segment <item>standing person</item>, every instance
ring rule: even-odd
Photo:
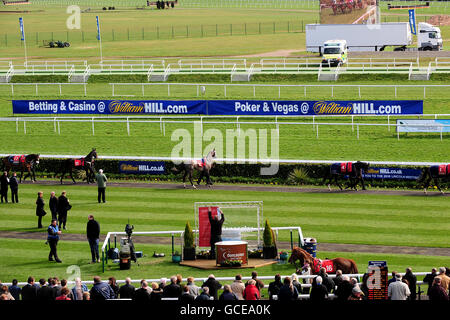
[[[12,177],[10,179],[9,183],[11,191],[11,195],[12,203],[17,203],[19,202],[18,197],[18,190],[19,184],[17,180],[17,176],[15,172],[14,172]]]
[[[131,284],[131,280],[128,276],[125,280],[125,284],[124,285],[120,287],[119,291],[120,299],[133,299],[136,288]]]
[[[172,276],[170,279],[170,284],[165,286],[163,290],[163,297],[174,298],[179,298],[183,292],[180,285],[177,284],[177,278],[176,276]]]
[[[295,286],[294,286],[289,277],[285,277],[282,287],[279,289],[278,298],[279,301],[290,301],[297,300],[298,298],[299,292]]]
[[[310,301],[314,302],[319,301],[324,301],[328,299],[328,291],[327,287],[323,284],[322,283],[322,277],[320,276],[315,277],[315,282],[312,286],[310,294]]]
[[[417,280],[416,276],[412,273],[412,269],[409,267],[408,267],[404,276],[403,277],[404,280],[405,278],[408,282],[409,289],[411,293],[409,297],[409,300],[416,300],[416,286]]]
[[[202,285],[202,287],[208,287],[209,289],[209,291],[208,292],[210,296],[214,297],[214,300],[218,300],[218,296],[217,292],[222,286],[219,281],[216,280],[214,275],[212,274],[211,273],[208,277],[208,278]]]
[[[75,280],[75,286],[72,288],[73,300],[83,300],[83,294],[89,291],[86,285],[82,283],[80,278],[78,276]]]
[[[90,299],[94,301],[103,301],[109,299],[114,299],[115,297],[114,293],[111,287],[106,283],[101,281],[101,279],[99,276],[95,276],[94,279],[94,284],[90,291]]]
[[[27,280],[27,284],[26,285],[22,287],[22,300],[25,301],[32,301],[37,300],[37,296],[39,288],[35,284],[35,278],[30,276]]]
[[[58,212],[59,228],[66,230],[67,214],[71,207],[69,200],[66,196],[66,191],[63,191],[59,197],[58,198],[57,204]]]
[[[406,283],[402,282],[402,277],[398,272],[395,276],[396,281],[392,282],[388,287],[388,297],[392,300],[407,300],[408,296],[410,295],[410,291],[408,286]]]
[[[186,287],[190,288],[189,289],[189,293],[194,296],[195,299],[199,294],[199,289],[200,289],[196,284],[195,286],[194,278],[192,277],[188,277]]]
[[[6,170],[0,178],[0,188],[1,202],[2,204],[4,199],[6,204],[7,203],[8,203],[7,195],[8,191],[9,181],[8,175]]]
[[[86,229],[87,237],[89,244],[91,252],[91,256],[92,258],[91,263],[93,263],[100,262],[99,255],[99,243],[100,227],[99,223],[95,220],[93,215],[89,215],[88,218],[87,227]]]
[[[441,284],[442,280],[438,277],[434,277],[433,283],[429,290],[429,297],[430,301],[449,301],[449,297],[447,293],[444,289]]]
[[[56,297],[56,291],[57,290],[52,287],[50,287],[50,283],[49,282],[46,286],[46,281],[43,277],[39,280],[40,288],[37,294],[37,299],[40,301],[54,301]]]
[[[64,287],[61,290],[61,295],[56,298],[55,300],[60,301],[69,300],[67,301],[73,300],[68,296],[70,292],[70,290],[68,288]]]
[[[50,247],[50,252],[48,257],[49,261],[56,261],[57,263],[61,263],[62,261],[58,258],[57,251],[57,246],[59,239],[59,235],[61,235],[61,231],[60,231],[56,220],[52,219],[51,224],[47,229],[48,233],[47,241]],[[54,258],[55,260],[52,259]]]
[[[49,207],[51,212],[52,218],[52,219],[57,220],[57,203],[58,199],[55,195],[55,192],[53,191],[52,190],[51,195],[49,201]]]
[[[429,297],[430,288],[432,287],[434,279],[437,275],[437,269],[433,267],[431,273],[426,275],[423,280],[423,282],[428,284],[427,296],[428,295]]]
[[[18,282],[17,278],[12,280],[12,284],[8,289],[9,291],[14,298],[16,300],[20,300],[21,288],[17,286]]]
[[[280,289],[283,285],[282,281],[281,283],[281,278],[280,274],[276,274],[275,277],[275,281],[270,283],[269,284],[268,290],[269,296],[269,300],[273,300],[273,296],[275,295],[278,296]]]
[[[259,292],[262,288],[264,288],[264,284],[261,280],[257,278],[258,275],[256,271],[253,271],[251,275],[252,279],[257,283],[255,284]],[[250,280],[249,280],[246,285],[247,286]]]
[[[188,303],[194,301],[196,297],[190,293],[188,285],[183,288],[183,292],[179,299],[180,302],[184,303]]]
[[[243,300],[243,294],[245,290],[245,286],[243,282],[242,281],[242,276],[239,274],[235,276],[235,280],[234,281],[231,285],[231,289],[233,293],[237,296],[239,300]]]
[[[244,291],[244,292],[243,296],[244,300],[259,300],[260,298],[260,290],[259,292],[257,285],[256,287],[256,282],[254,279],[250,279],[247,283],[247,285]]]
[[[224,288],[223,292],[219,298],[219,301],[232,301],[239,300],[237,296],[232,292],[231,287],[231,286],[227,284],[227,285],[224,286]]]
[[[38,195],[36,202],[36,215],[38,218],[38,228],[42,228],[42,217],[46,215],[44,208],[45,205],[43,197],[43,192],[41,191],[39,191],[37,195]]]
[[[215,243],[218,242],[222,241],[221,237],[222,231],[222,227],[225,217],[224,219],[224,215],[222,212],[221,215],[219,209],[217,209],[217,214],[213,219],[210,207],[208,210],[208,215],[211,228],[210,244],[211,248],[210,255],[210,259],[215,259]],[[210,295],[214,295],[211,292],[210,290]],[[221,217],[219,218],[219,213]]]
[[[112,289],[116,298],[120,297],[119,296],[119,286],[117,284],[116,279],[115,277],[111,277],[108,279],[108,283]]]
[[[104,204],[106,202],[105,197],[106,189],[106,185],[107,179],[105,174],[103,174],[103,170],[101,169],[100,169],[96,176],[97,183],[98,187],[98,203],[101,203],[101,200]]]
[[[142,281],[141,282],[141,287],[135,291],[132,300],[139,303],[145,302],[149,302],[151,299],[151,294],[148,289],[149,289],[148,286],[147,282],[144,280]]]
[[[444,267],[440,267],[439,270],[439,275],[436,276],[436,277],[441,279],[441,286],[444,288],[445,292],[448,292],[449,287],[450,283],[450,276],[449,278],[446,274],[446,268]]]

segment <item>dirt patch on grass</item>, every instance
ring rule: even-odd
[[[435,26],[449,26],[450,24],[450,15],[434,15],[436,16],[432,16],[429,20],[428,18],[427,23],[431,24]]]

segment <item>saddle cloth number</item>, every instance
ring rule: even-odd
[[[341,173],[351,173],[352,171],[352,162],[345,162],[341,163],[340,168],[341,166]]]
[[[25,161],[25,156],[23,155],[17,155],[13,156],[13,163],[15,164],[24,163]]]
[[[325,268],[326,272],[329,273],[334,273],[335,271],[334,265],[332,260],[325,260],[315,259],[314,262],[314,269],[315,273],[319,273],[321,267]]]
[[[448,166],[449,165],[439,165],[439,175],[446,175],[448,168],[449,170]]]
[[[84,166],[84,159],[75,159],[74,162],[75,167]]]

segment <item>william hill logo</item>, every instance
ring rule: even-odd
[[[110,113],[142,113],[144,108],[143,106],[139,105],[135,105],[129,102],[125,101],[112,101],[108,106]]]
[[[313,109],[316,115],[317,114],[351,114],[353,110],[353,108],[351,104],[346,106],[342,106],[338,103],[334,102],[332,102],[319,101],[314,104]]]

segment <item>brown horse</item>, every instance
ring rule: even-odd
[[[209,188],[213,184],[210,177],[210,173],[209,173],[213,166],[215,161],[216,155],[215,149],[214,149],[208,153],[208,155],[200,160],[192,160],[185,162],[181,164],[181,168],[177,168],[175,167],[171,170],[176,173],[184,170],[183,181],[183,185],[186,189],[186,185],[185,181],[187,176],[189,176],[189,180],[193,188],[196,189],[192,179],[193,171],[196,170],[200,172],[200,176],[197,182],[197,185],[200,185],[203,176],[206,176],[207,183],[206,183]]]
[[[31,182],[36,182],[35,169],[35,165],[39,164],[40,154],[28,154],[30,155],[15,156],[13,155],[3,158],[3,164],[4,170],[8,172],[12,169],[21,170],[21,175],[19,181],[21,184],[24,171],[28,172],[26,176],[23,178],[24,182],[28,176],[33,181]]]
[[[322,265],[322,261],[318,259],[313,257],[306,251],[298,247],[294,247],[291,255],[289,259],[289,263],[294,264],[296,268],[297,274],[307,262],[311,267],[313,274],[318,274],[317,269],[313,267]],[[327,269],[327,273],[336,273],[336,270],[341,270],[345,274],[357,274],[358,270],[355,262],[351,259],[342,258],[338,257],[330,260],[333,265],[332,271],[328,270]],[[301,261],[298,267],[297,261]]]

